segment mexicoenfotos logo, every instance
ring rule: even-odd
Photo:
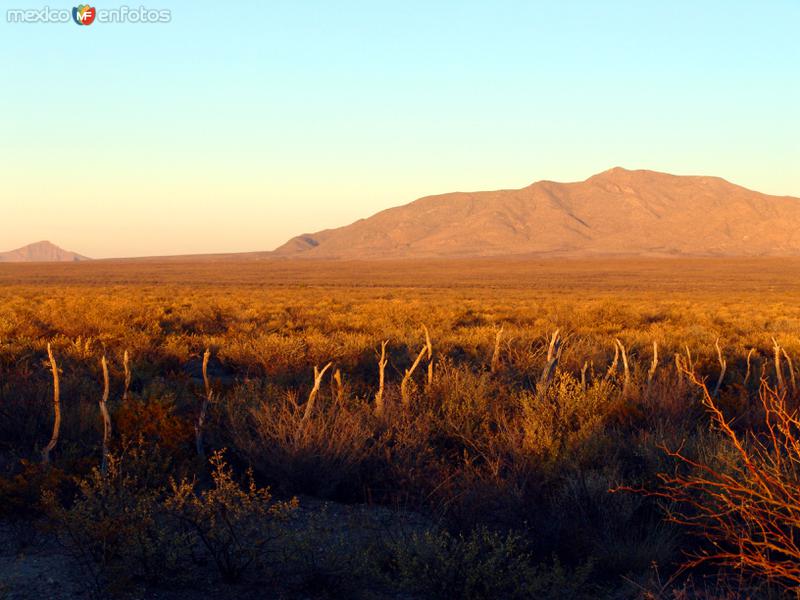
[[[78,25],[85,26],[91,25],[94,21],[96,16],[96,9],[88,5],[79,5],[78,7],[74,7],[72,13],[73,19]]]
[[[171,22],[172,17],[171,10],[149,8],[142,6],[135,8],[123,5],[118,8],[98,9],[87,4],[80,4],[70,10],[62,8],[53,8],[46,6],[36,9],[8,9],[6,13],[6,22],[11,23],[33,24],[37,23],[52,24],[73,22],[80,26],[88,26],[95,22],[103,24],[155,24]]]

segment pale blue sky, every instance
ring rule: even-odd
[[[800,195],[800,1],[732,1],[368,2],[326,1],[242,2],[142,1],[149,8],[171,8],[172,23],[157,25],[8,24],[5,8],[38,8],[55,3],[8,0],[0,18],[0,64],[3,80],[0,98],[0,251],[44,238],[94,257],[271,249],[296,234],[341,225],[424,195],[451,191],[521,187],[539,179],[580,180],[613,166],[719,176],[767,193]]]

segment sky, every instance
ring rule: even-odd
[[[145,8],[170,10],[171,21],[157,24],[8,23],[7,8],[73,8],[54,1],[5,0],[0,19],[0,252],[44,239],[94,258],[270,250],[297,234],[339,226],[432,193],[523,187],[537,180],[578,181],[614,166],[717,176],[765,193],[800,196],[800,2],[794,0],[481,1],[259,1],[231,2],[146,0]],[[119,8],[118,4],[92,4],[98,9]]]

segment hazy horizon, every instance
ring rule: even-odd
[[[742,2],[689,3],[575,2],[563,7],[541,2],[490,6],[479,3],[405,4],[380,7],[358,3],[263,6],[249,1],[220,11],[184,1],[147,4],[172,10],[169,24],[18,24],[3,20],[0,53],[6,79],[0,146],[4,194],[0,252],[43,240],[94,258],[270,250],[297,234],[339,226],[430,194],[523,187],[538,180],[578,181],[615,166],[690,175],[713,175],[766,194],[800,196],[800,118],[800,84],[794,74],[800,53],[795,31],[800,5],[778,0],[755,5]],[[40,8],[46,4],[23,2],[14,8]]]

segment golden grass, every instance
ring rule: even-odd
[[[284,494],[307,493],[343,500],[405,505],[442,517],[454,529],[482,525],[522,531],[540,559],[554,554],[569,564],[596,564],[599,582],[632,571],[640,573],[656,560],[669,569],[681,563],[676,531],[662,524],[657,505],[606,493],[616,483],[651,484],[675,466],[657,447],[687,441],[685,457],[720,459],[727,448],[686,371],[708,382],[713,403],[739,431],[763,431],[758,392],[762,379],[797,402],[796,359],[800,350],[800,259],[591,260],[569,261],[483,259],[470,261],[318,262],[307,261],[215,262],[99,262],[63,265],[0,265],[0,456],[29,458],[43,446],[53,427],[52,379],[60,367],[61,437],[51,450],[60,469],[78,472],[100,462],[104,423],[97,411],[107,357],[112,448],[136,436],[167,450],[176,467],[192,473],[196,454],[228,447],[237,466],[252,465],[258,477]],[[44,368],[49,346],[59,367]],[[699,552],[702,540],[688,545]]]

